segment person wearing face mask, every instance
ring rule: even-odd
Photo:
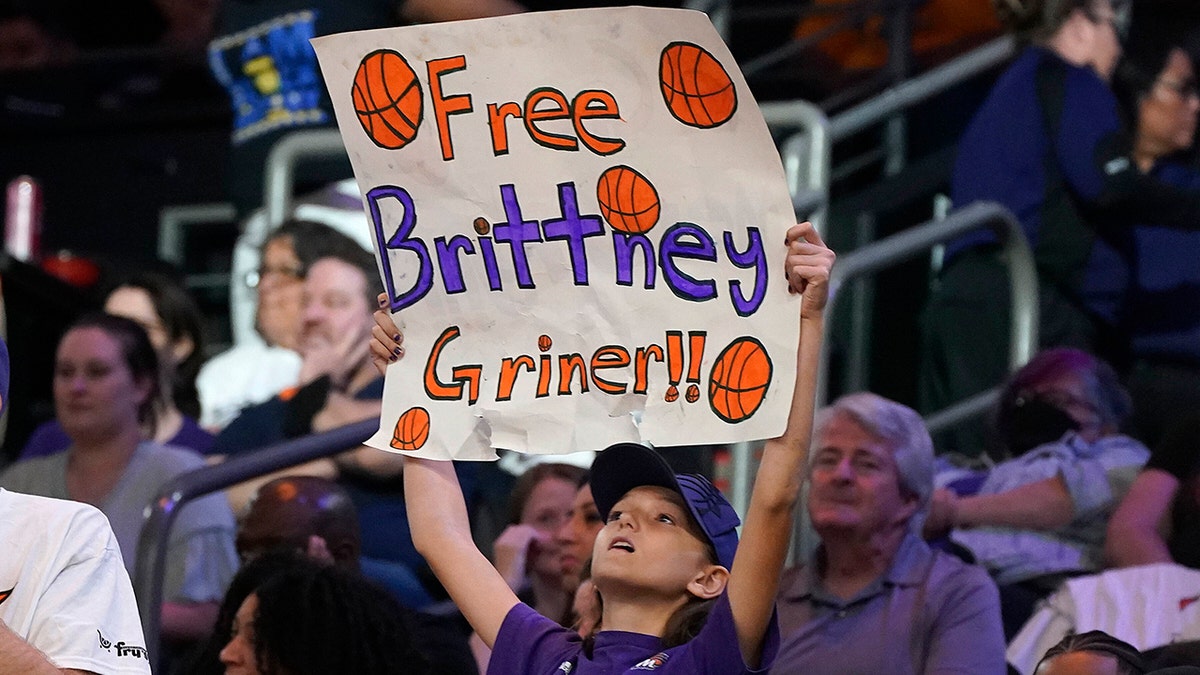
[[[1131,401],[1110,365],[1087,353],[1070,347],[1042,351],[1006,383],[996,419],[999,434],[1012,457],[990,469],[976,493],[962,496],[948,489],[935,490],[925,528],[927,539],[947,534],[987,568],[1000,587],[1007,638],[1029,617],[1035,602],[1055,588],[1066,577],[1102,569],[1105,530],[1111,514],[1150,455],[1144,444],[1119,432],[1130,413]]]

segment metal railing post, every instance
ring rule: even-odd
[[[832,316],[843,285],[848,281],[874,273],[891,265],[927,251],[934,246],[976,229],[991,227],[1002,244],[1002,258],[1009,270],[1011,302],[1010,342],[1009,363],[1013,370],[1028,361],[1036,350],[1038,326],[1038,281],[1030,249],[1020,224],[1007,208],[992,202],[977,202],[953,211],[942,220],[931,221],[890,236],[843,256],[835,267],[830,284],[830,296],[826,314]],[[818,370],[817,405],[822,406],[827,401],[829,339],[825,340]]]
[[[346,154],[340,132],[336,128],[307,130],[293,132],[280,139],[271,149],[266,160],[264,176],[264,203],[267,220],[267,231],[275,230],[289,215],[296,167],[300,160],[315,157],[324,158]]]

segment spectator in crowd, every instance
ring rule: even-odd
[[[404,606],[420,609],[432,601],[414,574],[406,568],[370,558],[363,558],[360,526],[357,511],[349,493],[332,480],[316,476],[290,475],[269,481],[259,489],[241,520],[236,541],[239,555],[245,561],[279,548],[306,553],[313,558],[341,566],[351,571],[360,572],[390,590]]]
[[[1032,248],[1040,284],[1040,339],[1043,346],[1074,346],[1093,352],[1123,368],[1128,358],[1128,336],[1122,326],[1122,308],[1129,284],[1130,233],[1135,222],[1195,230],[1200,227],[1200,191],[1179,189],[1141,173],[1130,158],[1130,145],[1115,97],[1108,84],[1121,52],[1120,38],[1128,13],[1128,3],[1105,0],[1007,0],[995,3],[1002,20],[1027,46],[998,81],[961,138],[952,178],[952,199],[960,207],[979,200],[996,201],[1009,209],[1019,221]],[[1007,274],[993,233],[979,230],[948,244],[945,265],[931,290],[923,320],[922,408],[938,410],[1002,381],[1006,373],[1009,304]],[[970,454],[981,448],[977,434],[965,432],[948,439],[943,449]]]
[[[67,452],[17,462],[0,474],[0,486],[28,493],[83,502],[98,507],[108,518],[120,547],[126,568],[132,575],[146,507],[171,478],[204,465],[203,457],[191,451],[144,439],[143,429],[154,420],[160,378],[156,353],[142,327],[127,318],[93,313],[77,320],[61,339],[57,351],[53,388],[57,418],[72,442]],[[180,640],[193,640],[204,636],[212,624],[223,591],[237,566],[233,543],[234,519],[223,496],[213,495],[188,504],[179,513],[168,544],[162,620],[163,636]]]
[[[201,405],[201,424],[208,429],[221,430],[246,407],[263,402],[298,382],[302,360],[298,352],[303,320],[304,279],[315,260],[327,256],[356,256],[351,247],[363,248],[327,225],[307,220],[289,220],[271,233],[262,246],[259,266],[245,279],[234,281],[253,287],[257,295],[255,326],[257,339],[245,341],[206,362],[200,371],[197,381]]]
[[[572,596],[563,579],[563,559],[557,545],[556,534],[568,521],[580,481],[587,471],[577,466],[558,463],[541,463],[531,467],[517,479],[510,496],[508,525],[495,541],[493,547],[493,560],[496,568],[514,592],[543,616],[565,618],[569,614]],[[491,652],[475,634],[470,643],[481,672],[485,671]]]
[[[213,436],[195,422],[200,410],[194,382],[203,359],[204,344],[201,311],[184,288],[166,275],[153,272],[140,272],[118,284],[107,296],[104,307],[107,313],[128,318],[142,326],[157,354],[161,379],[156,400],[152,426],[144,430],[146,437],[160,443],[194,450],[202,454],[208,451],[213,441]],[[70,444],[70,439],[57,421],[50,421],[36,429],[22,451],[21,459],[42,456],[65,450]]]
[[[425,674],[435,672],[417,650],[417,639],[404,619],[404,611],[391,597],[360,577],[335,566],[298,561],[295,565],[271,576],[246,597],[233,618],[230,641],[219,653],[227,675],[325,675],[331,673],[352,673],[366,675]]]
[[[1137,477],[1109,521],[1105,543],[1105,554],[1110,565],[1121,567],[1173,562],[1200,570],[1200,432],[1200,417],[1193,414],[1182,419],[1170,429],[1155,447],[1143,470]]]
[[[950,488],[935,491],[925,533],[933,538],[949,532],[953,541],[969,549],[977,561],[988,569],[999,584],[1004,608],[1006,635],[1011,636],[1029,616],[1035,602],[1058,586],[1065,576],[1101,570],[1105,528],[1109,517],[1150,453],[1141,443],[1119,432],[1130,412],[1130,400],[1110,365],[1085,352],[1067,347],[1042,351],[1007,382],[1001,397],[997,424],[1011,458],[990,469],[978,489],[960,495]]]
[[[13,673],[122,674],[147,675],[150,670],[134,595],[115,537],[102,512],[88,505],[0,490],[0,546],[5,547],[0,566],[0,602],[0,670]],[[6,344],[0,338],[0,412],[8,402],[9,358]]]
[[[1140,652],[1131,645],[1101,631],[1090,631],[1085,633],[1069,635],[1056,645],[1048,650],[1036,668],[1035,675],[1140,675],[1147,672]]]
[[[560,553],[560,572],[563,578],[564,589],[571,592],[578,587],[583,577],[583,569],[588,566],[597,533],[602,529],[604,522],[595,504],[589,481],[586,476],[580,480],[567,520],[559,528],[555,534],[555,541]]]
[[[1134,428],[1137,436],[1153,448],[1167,425],[1197,408],[1200,403],[1200,272],[1194,262],[1200,253],[1200,234],[1144,224],[1134,230],[1134,282],[1128,306],[1134,363],[1128,381],[1134,400]],[[1133,158],[1138,169],[1149,176],[1189,190],[1200,191],[1200,173],[1183,154],[1193,146],[1200,102],[1192,60],[1184,49],[1167,41],[1147,38],[1129,50],[1117,70],[1113,85],[1124,111],[1134,125]]]
[[[284,570],[302,563],[308,553],[292,549],[276,548],[246,558],[228,585],[211,632],[204,644],[189,656],[178,672],[188,675],[224,675],[225,669],[219,658],[220,651],[231,641],[234,617],[244,601],[255,589],[273,576]]]
[[[302,325],[298,345],[302,360],[298,385],[245,410],[218,435],[213,448],[214,456],[231,456],[251,452],[279,442],[379,416],[384,381],[372,367],[367,348],[380,283],[374,256],[342,235],[330,231],[329,238],[342,241],[310,264],[302,286]],[[406,565],[439,600],[442,592],[413,546],[402,491],[402,456],[362,446],[331,457],[291,469],[287,473],[323,476],[337,481],[351,496],[358,511],[365,557]],[[234,509],[240,511],[262,484],[277,476],[266,476],[228,490]],[[467,462],[457,467],[466,482],[473,484],[475,469]]]
[[[187,673],[218,672],[218,652],[230,640],[229,629],[233,614],[251,590],[265,580],[257,561],[266,558],[268,571],[273,574],[280,565],[268,561],[279,554],[302,555],[321,563],[338,566],[350,573],[361,574],[389,592],[400,604],[418,637],[417,648],[431,663],[437,664],[439,675],[474,675],[477,671],[468,647],[466,633],[458,615],[434,615],[411,611],[430,601],[418,579],[405,568],[361,556],[361,539],[357,512],[347,492],[331,480],[313,476],[284,476],[262,486],[240,522],[236,546],[253,583],[232,582],[212,637],[205,649]]]
[[[621,442],[602,452],[593,464],[591,486],[599,511],[608,519],[593,548],[592,577],[602,601],[601,629],[588,650],[575,632],[523,605],[473,541],[462,495],[450,463],[407,456],[404,471],[405,489],[415,541],[483,641],[493,648],[490,674],[581,670],[609,673],[624,672],[638,664],[666,663],[680,672],[736,674],[770,668],[778,645],[773,606],[799,489],[798,479],[809,444],[816,365],[820,349],[827,284],[834,256],[807,222],[788,230],[786,270],[791,290],[802,294],[796,382],[787,427],[782,437],[766,442],[747,516],[744,538],[737,544],[737,515],[712,484],[698,476],[677,476],[657,453],[643,446]],[[400,335],[389,313],[380,309],[371,350],[381,370],[402,355]]]
[[[1167,661],[1200,663],[1200,605],[1195,604],[1195,589],[1200,586],[1200,571],[1167,563],[1106,570],[1100,573],[1069,578],[1053,593],[1037,605],[1036,611],[1009,642],[1006,654],[1009,663],[1021,673],[1031,673],[1045,652],[1069,635],[1098,630],[1118,638],[1140,649],[1144,655],[1160,657],[1165,665]]]
[[[818,415],[809,474],[808,514],[821,541],[812,559],[783,573],[777,605],[783,641],[773,673],[1005,673],[1004,646],[996,587],[983,569],[967,564],[952,555],[932,549],[919,536],[933,486],[933,444],[921,418],[912,409],[868,392],[843,396]]]

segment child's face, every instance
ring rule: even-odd
[[[665,488],[644,486],[631,490],[614,505],[604,526],[597,535],[593,552],[593,577],[601,589],[617,584],[663,594],[688,593],[687,585],[699,573],[715,565],[710,558],[707,545],[692,529],[686,507],[679,496]]]

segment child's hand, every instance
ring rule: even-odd
[[[403,335],[394,322],[386,308],[387,296],[384,292],[378,296],[381,308],[374,313],[375,325],[372,329],[372,334],[369,342],[371,358],[377,370],[382,374],[386,374],[386,369],[389,364],[395,362],[404,356]]]
[[[805,222],[789,228],[786,237],[788,252],[785,264],[785,273],[788,280],[790,292],[803,294],[801,315],[805,317],[815,316],[823,311],[827,303],[829,291],[829,280],[836,256],[832,250],[827,247],[811,223]]]

